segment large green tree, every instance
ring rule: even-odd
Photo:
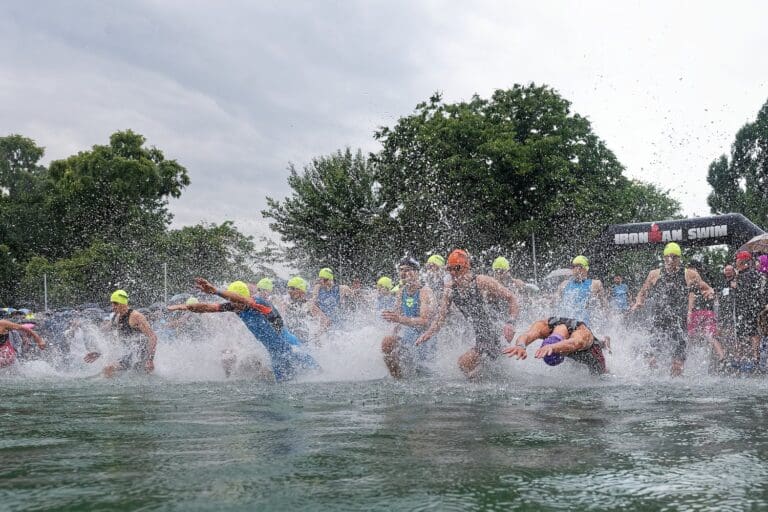
[[[607,224],[663,218],[677,212],[679,205],[654,187],[630,181],[623,175],[624,167],[593,131],[587,118],[571,111],[570,103],[549,87],[516,85],[512,89],[496,91],[490,99],[473,98],[468,102],[445,104],[438,94],[418,106],[413,114],[400,119],[394,127],[380,129],[375,135],[384,147],[374,158],[385,214],[396,216],[398,229],[397,239],[420,254],[457,246],[467,247],[477,253],[492,253],[524,247],[535,233],[541,252],[553,256],[571,253],[590,240]]]
[[[37,146],[33,140],[17,134],[13,134],[5,137],[0,137],[0,187],[5,188],[9,196],[15,196],[20,192],[28,188],[34,177],[38,176],[46,170],[38,163],[44,154],[44,148]]]
[[[179,196],[189,183],[186,169],[174,160],[167,160],[159,149],[145,147],[144,137],[129,130],[111,135],[108,145],[99,145],[66,159],[53,162],[48,169],[38,164],[44,151],[28,138],[16,135],[0,138],[0,186],[5,190],[0,199],[0,261],[0,299],[6,304],[24,303],[43,305],[43,283],[47,279],[50,304],[55,307],[88,302],[102,302],[115,287],[126,287],[137,304],[153,302],[163,298],[166,267],[170,294],[188,290],[195,275],[203,275],[218,281],[253,278],[252,257],[254,247],[251,238],[240,233],[230,221],[215,225],[201,225],[169,230],[168,200]]]
[[[190,181],[186,169],[174,160],[166,160],[160,149],[144,147],[145,137],[128,130],[112,134],[109,145],[96,145],[89,151],[81,152],[66,159],[52,162],[47,175],[47,190],[44,208],[49,218],[55,221],[53,232],[56,236],[46,255],[53,257],[64,257],[73,251],[86,248],[96,239],[127,246],[142,245],[167,228],[170,221],[167,205],[168,197],[177,198]]]
[[[349,270],[352,275],[365,278],[392,269],[392,264],[405,252],[422,259],[431,252],[444,253],[454,247],[465,247],[484,260],[500,254],[512,255],[524,269],[530,260],[532,234],[536,236],[539,253],[552,262],[579,251],[609,223],[665,219],[679,213],[679,204],[655,186],[627,179],[617,158],[593,132],[587,118],[571,112],[569,103],[550,88],[531,85],[496,91],[490,99],[473,98],[468,102],[446,104],[437,93],[391,127],[383,127],[374,134],[383,147],[366,162],[361,155],[353,158],[349,151],[313,161],[300,175],[293,167],[288,181],[294,195],[282,202],[271,199],[264,215],[275,220],[270,226],[293,246],[286,255],[301,267],[327,265]]]
[[[381,265],[382,255],[379,250],[388,243],[381,238],[383,220],[380,216],[379,200],[374,183],[374,173],[368,160],[358,150],[354,155],[349,148],[326,157],[315,158],[300,174],[293,166],[289,167],[288,183],[293,190],[292,196],[281,201],[267,197],[268,208],[261,213],[274,221],[269,225],[293,246],[288,252],[290,259],[301,268],[311,270],[326,266],[332,267],[343,276],[367,277]]]
[[[723,155],[710,164],[707,180],[713,189],[708,198],[708,203],[713,213],[718,214],[733,212],[741,213],[760,226],[768,226],[768,100],[760,110],[755,121],[746,124],[737,132],[735,140],[731,148],[730,157]]]
[[[67,258],[51,261],[39,256],[34,257],[27,263],[18,297],[24,302],[42,304],[44,275],[47,279],[50,305],[56,307],[89,302],[103,302],[115,288],[124,288],[130,292],[133,302],[137,304],[146,304],[163,300],[166,284],[169,295],[193,290],[193,277],[204,276],[215,282],[229,281],[235,279],[253,280],[254,274],[251,265],[251,255],[254,249],[251,238],[239,232],[230,221],[218,225],[203,225],[189,226],[162,233],[140,245],[134,244],[134,250],[125,250],[124,245],[99,241]]]

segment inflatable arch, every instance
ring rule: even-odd
[[[752,238],[765,232],[740,213],[729,213],[724,215],[652,222],[609,225],[605,230],[585,251],[590,258],[591,265],[605,269],[617,255],[628,250],[658,250],[669,242],[676,242],[682,247],[700,247],[718,245],[728,245],[732,248],[737,248]]]

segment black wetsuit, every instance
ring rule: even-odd
[[[129,321],[131,315],[134,310],[130,308],[125,315],[116,315],[113,321],[113,326],[117,329],[118,336],[124,345],[128,348],[129,352],[118,361],[117,366],[119,370],[126,370],[130,369],[139,370],[144,370],[149,359],[148,349],[144,334],[137,328],[130,326]]]
[[[672,357],[685,362],[686,356],[687,332],[687,312],[689,288],[685,278],[685,268],[681,267],[677,271],[669,272],[662,266],[659,278],[649,291],[649,297],[653,340],[651,346],[654,352],[668,350],[668,345],[672,344]],[[655,356],[657,353],[652,353],[648,356]]]
[[[563,355],[579,363],[587,366],[591,374],[598,375],[607,373],[607,369],[604,355],[602,351],[602,342],[596,338],[593,333],[593,342],[589,347],[572,353]],[[568,329],[569,337],[581,325],[588,327],[585,323],[574,319],[561,317],[550,317],[547,322],[550,329],[552,330],[559,325],[564,325]]]
[[[472,325],[475,332],[476,342],[474,347],[479,353],[492,359],[496,359],[502,350],[499,338],[494,332],[493,326],[484,301],[476,281],[477,276],[473,276],[468,288],[459,288],[454,285],[451,290],[451,301],[463,314]]]
[[[736,335],[740,340],[759,335],[757,325],[757,317],[764,305],[764,299],[762,295],[762,281],[759,272],[751,268],[745,270],[739,271],[736,282],[738,287],[731,290],[734,295],[735,321],[735,327]]]

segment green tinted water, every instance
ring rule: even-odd
[[[421,380],[402,385],[388,380],[341,383],[312,383],[272,386],[247,383],[168,383],[159,379],[140,381],[3,381],[5,392],[0,413],[0,508],[7,510],[370,510],[647,509],[742,509],[768,507],[768,435],[765,427],[768,410],[762,381],[665,382],[641,385],[590,382],[553,389],[524,383]]]

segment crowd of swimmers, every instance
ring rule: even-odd
[[[349,316],[369,314],[382,325],[381,356],[391,376],[398,379],[434,372],[434,361],[447,335],[465,345],[456,363],[467,378],[475,378],[502,356],[525,360],[533,343],[532,356],[553,367],[568,361],[595,375],[607,374],[606,354],[610,349],[610,330],[645,327],[639,355],[652,368],[668,368],[672,376],[682,375],[691,345],[700,344],[710,352],[711,370],[720,373],[757,373],[765,366],[763,339],[768,333],[767,294],[768,258],[739,251],[733,264],[723,267],[721,283],[706,282],[696,261],[683,265],[681,248],[674,241],[664,246],[662,266],[652,269],[634,295],[621,275],[614,275],[609,286],[590,276],[588,259],[581,255],[572,258],[570,272],[554,290],[546,292],[514,276],[508,259],[496,257],[488,273],[478,273],[468,252],[458,248],[445,258],[434,253],[423,264],[409,255],[397,262],[395,278],[381,275],[374,288],[338,283],[331,268],[321,268],[313,285],[299,275],[288,279],[281,294],[273,279],[265,278],[250,284],[239,280],[220,288],[201,277],[194,280],[195,293],[174,304],[143,310],[132,308],[126,290],[116,290],[110,297],[111,314],[107,319],[96,306],[85,311],[37,315],[27,310],[0,310],[0,369],[51,350],[47,338],[59,352],[67,352],[67,342],[89,317],[98,330],[112,333],[119,341],[118,356],[104,357],[101,350],[88,350],[82,360],[89,365],[103,360],[100,373],[107,378],[125,372],[153,373],[157,346],[173,336],[199,336],[202,328],[193,314],[223,313],[236,316],[264,349],[269,359],[250,361],[259,378],[282,382],[306,373],[323,371],[312,354],[327,338],[344,332]],[[219,362],[228,376],[247,361],[232,350],[223,351]]]

